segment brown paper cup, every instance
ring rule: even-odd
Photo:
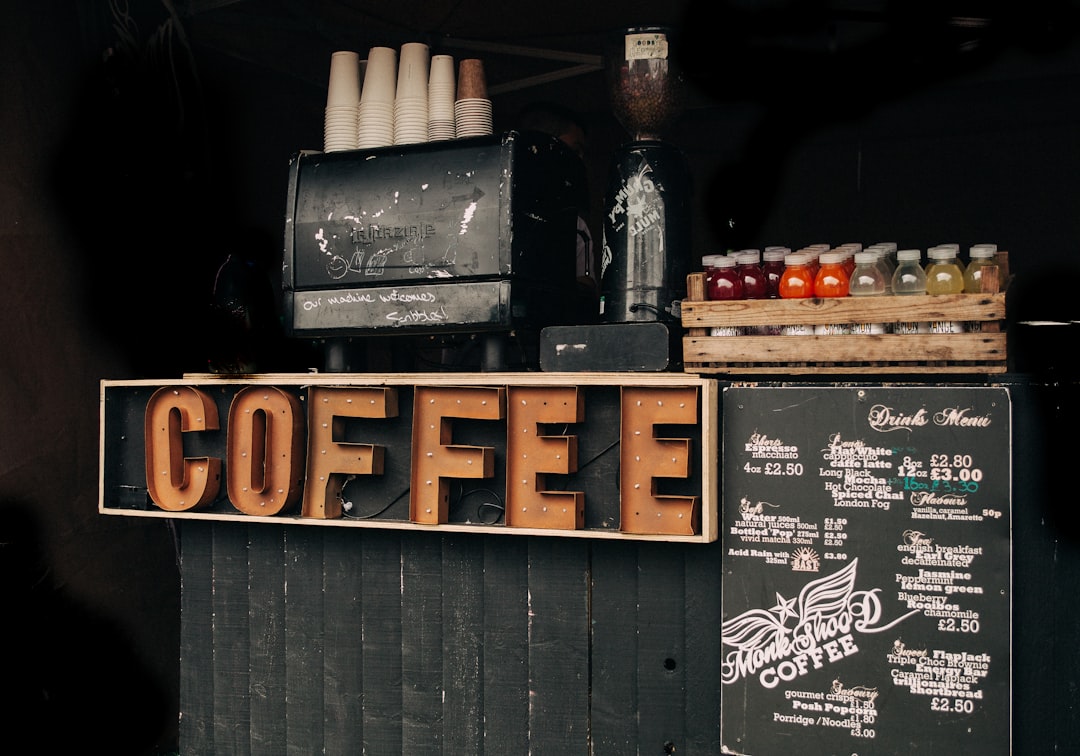
[[[486,79],[482,60],[473,58],[460,60],[457,87],[457,99],[484,99],[488,98]]]

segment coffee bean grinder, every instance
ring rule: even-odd
[[[606,83],[615,117],[632,138],[617,148],[610,166],[604,201],[600,313],[597,325],[547,329],[540,363],[544,370],[603,370],[658,371],[681,369],[681,303],[686,295],[686,279],[691,269],[691,206],[690,168],[681,150],[661,139],[665,130],[683,110],[685,85],[673,54],[675,47],[672,30],[662,26],[639,26],[619,30],[608,37],[605,52]]]
[[[615,150],[605,195],[601,269],[602,323],[660,322],[677,326],[681,324],[681,302],[686,294],[686,278],[690,271],[690,174],[683,152],[662,139],[664,132],[683,109],[684,83],[673,56],[675,42],[671,30],[664,27],[630,27],[611,36],[605,58],[607,81],[614,116],[633,138]]]

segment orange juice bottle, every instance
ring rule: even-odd
[[[847,297],[849,292],[849,278],[845,267],[844,252],[832,251],[821,254],[819,258],[820,265],[814,280],[814,295],[820,297]]]
[[[785,267],[778,286],[778,291],[780,298],[809,298],[814,296],[814,278],[809,265],[809,257],[806,253],[796,252],[788,255],[785,259]]]

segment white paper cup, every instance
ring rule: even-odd
[[[397,97],[412,98],[422,98],[426,100],[428,93],[430,58],[430,50],[427,44],[418,42],[404,43],[401,48],[398,66],[396,90]]]
[[[397,65],[397,50],[387,47],[373,47],[369,50],[360,99],[360,103],[371,102],[378,102],[392,105],[396,95]]]
[[[432,56],[430,60],[428,84],[428,100],[449,98],[451,105],[456,97],[455,64],[454,58],[449,55],[442,54]]]
[[[454,120],[451,118],[442,120],[429,120],[428,129],[428,141],[441,141],[456,139],[456,128]]]
[[[324,151],[329,152],[343,150],[356,149],[358,144],[357,126],[358,120],[358,105],[350,106],[328,106],[325,111],[324,118]]]
[[[330,71],[328,84],[327,107],[355,107],[359,101],[361,84],[359,54],[355,52],[349,51],[336,51],[331,56]]]
[[[468,98],[456,100],[454,108],[455,118],[456,136],[460,138],[464,137],[489,135],[493,132],[492,113],[492,105],[490,100],[481,98]]]
[[[394,123],[393,106],[380,103],[360,103],[357,127],[357,143],[359,148],[373,148],[389,146],[394,143]]]

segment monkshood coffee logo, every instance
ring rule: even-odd
[[[965,427],[982,428],[991,427],[990,415],[979,415],[971,414],[971,408],[952,407],[939,410],[931,416],[925,408],[921,408],[914,413],[904,412],[882,404],[877,404],[870,408],[868,415],[868,423],[871,428],[880,432],[903,430],[910,431],[914,428],[924,427],[931,423],[943,427]]]
[[[855,590],[858,561],[856,557],[837,573],[805,583],[797,598],[785,599],[780,593],[776,594],[777,604],[769,610],[751,609],[723,623],[721,639],[725,652],[722,664],[722,683],[729,684],[756,675],[762,687],[772,688],[857,653],[855,633],[869,634],[887,631],[920,610],[911,611],[882,625],[882,607],[877,595],[881,589]]]

